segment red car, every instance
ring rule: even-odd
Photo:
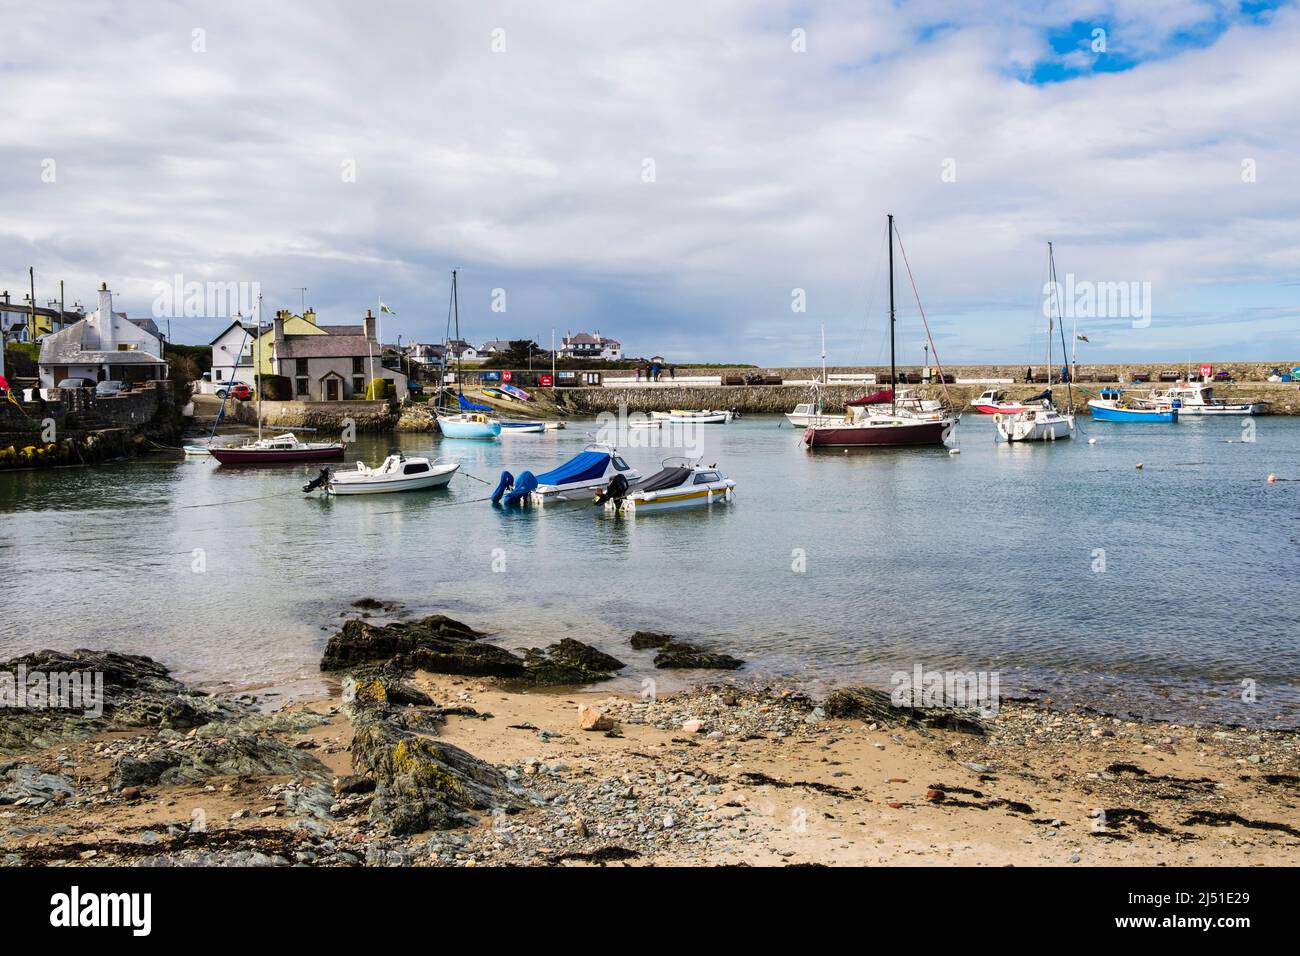
[[[246,401],[251,399],[253,395],[253,391],[247,384],[241,383],[235,383],[229,387],[228,391],[231,396],[242,401]],[[225,398],[227,394],[227,388],[220,388],[216,393],[219,398]]]

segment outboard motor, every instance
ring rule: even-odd
[[[523,471],[515,483],[515,487],[505,499],[504,505],[509,508],[519,503],[538,487],[538,482],[531,471]]]
[[[594,505],[603,505],[608,499],[620,500],[626,496],[630,487],[629,483],[625,475],[617,472],[602,492],[598,493],[594,501]]]
[[[499,483],[492,496],[491,500],[494,505],[499,504],[503,495],[512,489],[514,484],[514,480],[512,474],[508,471],[503,471]]]
[[[332,476],[330,468],[326,467],[321,469],[317,477],[306,484],[302,487],[303,493],[309,493],[328,484]]]

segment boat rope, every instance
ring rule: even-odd
[[[295,489],[268,495],[255,497],[217,501],[181,506],[181,510],[195,509],[230,504],[250,502],[270,499],[292,495],[296,496],[300,495],[299,490]]]
[[[934,343],[914,279],[911,272],[902,240],[895,224],[893,233],[898,240],[899,247],[914,294],[934,359],[940,375],[940,383],[945,399],[949,407],[953,406],[945,378],[945,374]],[[897,383],[891,383],[891,387],[897,390]]]

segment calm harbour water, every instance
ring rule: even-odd
[[[1119,713],[1280,726],[1300,723],[1300,481],[1265,482],[1267,474],[1300,479],[1300,419],[1258,418],[1254,442],[1243,442],[1242,421],[1188,419],[1170,427],[1082,422],[1082,439],[1051,446],[998,445],[989,418],[967,414],[957,432],[958,456],[936,449],[807,453],[783,418],[759,417],[700,429],[705,455],[739,483],[735,505],[617,520],[579,504],[507,515],[482,502],[502,469],[543,471],[580,451],[590,424],[487,444],[416,435],[363,437],[347,455],[377,464],[389,446],[462,458],[464,471],[492,484],[457,476],[446,491],[325,500],[297,491],[314,467],[219,468],[211,459],[137,461],[98,468],[0,474],[0,658],[39,648],[107,647],[151,655],[207,689],[259,688],[297,695],[322,688],[316,662],[350,602],[365,595],[403,603],[408,613],[445,612],[491,632],[506,646],[542,646],[565,635],[596,644],[631,665],[615,686],[635,688],[644,676],[673,680],[625,642],[635,629],[665,630],[747,659],[749,671],[806,681],[813,690],[864,680],[888,688],[890,673],[923,665],[999,672],[1003,695],[1045,694]],[[648,475],[672,449],[624,449],[629,462]],[[1241,703],[1242,680],[1257,682],[1257,703]],[[194,572],[196,548],[203,551],[206,570]]]

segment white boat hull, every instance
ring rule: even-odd
[[[1264,403],[1229,403],[1222,405],[1191,405],[1183,403],[1179,408],[1180,417],[1185,416],[1248,416],[1262,414],[1264,409]]]
[[[459,468],[459,463],[433,465],[430,471],[413,475],[348,472],[334,475],[325,487],[325,493],[339,496],[377,494],[422,490],[446,486]]]
[[[996,424],[1000,437],[1009,442],[1036,441],[1054,441],[1068,439],[1073,436],[1075,422],[1072,415],[1030,418],[1023,415],[1004,416],[999,414],[996,418]]]
[[[724,483],[712,484],[707,487],[692,486],[682,489],[673,489],[663,492],[633,493],[620,501],[608,500],[604,507],[607,512],[621,514],[636,514],[729,503],[735,498],[734,483],[729,480]]]

